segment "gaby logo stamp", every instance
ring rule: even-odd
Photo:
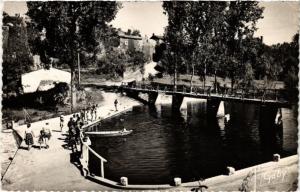
[[[276,184],[281,183],[287,182],[286,177],[287,179],[288,171],[285,169],[278,169],[276,170],[272,170],[264,173],[258,178],[259,180],[259,182],[257,182],[260,186]]]

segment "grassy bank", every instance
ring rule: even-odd
[[[43,106],[45,107],[41,108],[36,107],[26,108],[26,112],[28,113],[30,117],[32,122],[34,122],[59,116],[62,115],[70,114],[71,113],[71,109],[70,105],[64,105],[66,106],[59,105],[55,107],[47,106]],[[85,89],[86,96],[86,100],[79,100],[77,103],[76,107],[74,108],[74,112],[77,112],[84,108],[88,106],[88,103],[99,103],[103,101],[103,97],[101,93],[101,91],[102,90],[89,88],[90,89]],[[16,121],[20,125],[25,123],[25,117],[23,108],[3,108],[2,111],[3,124],[3,128],[5,129],[7,125],[6,125],[8,121],[12,120]]]

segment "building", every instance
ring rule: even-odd
[[[164,42],[164,37],[160,35],[155,35],[154,32],[150,38],[151,39],[155,41],[156,41],[156,45],[160,44]]]
[[[142,43],[143,45],[142,37],[133,35],[126,35],[125,32],[121,31],[118,31],[118,35],[120,42],[120,44],[118,48],[124,51],[128,51],[126,50],[133,51],[142,51]]]
[[[23,74],[22,73],[21,80],[21,84],[23,89],[23,93],[32,93],[38,91],[46,91],[50,89],[54,88],[57,83],[65,83],[70,84],[71,80],[71,74],[72,73],[61,70],[53,68],[49,68],[51,69],[41,69],[31,72]]]
[[[144,54],[147,60],[148,61],[152,61],[153,57],[154,50],[155,46],[154,42],[146,36],[143,39],[142,51]]]

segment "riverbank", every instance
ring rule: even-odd
[[[2,181],[2,186],[4,190],[30,190],[28,191],[37,190],[69,190],[84,190],[88,191],[95,190],[100,190],[115,191],[120,189],[125,190],[152,190],[163,189],[169,191],[190,191],[198,187],[199,183],[208,187],[207,191],[238,191],[241,186],[246,186],[245,182],[249,183],[250,189],[253,190],[255,181],[261,184],[255,188],[257,191],[274,190],[280,189],[281,191],[296,190],[295,182],[298,175],[298,156],[296,155],[282,159],[278,162],[270,162],[252,167],[236,171],[232,176],[221,175],[198,182],[184,183],[181,186],[175,187],[171,184],[167,184],[162,187],[158,185],[129,185],[126,187],[121,186],[118,181],[111,181],[100,178],[94,178],[90,180],[82,176],[76,162],[73,162],[74,157],[69,149],[65,148],[66,144],[65,140],[66,136],[65,132],[67,128],[66,124],[69,116],[65,116],[66,121],[63,132],[59,132],[59,119],[55,118],[47,120],[49,122],[53,132],[53,136],[50,141],[50,149],[45,149],[39,150],[35,147],[29,151],[26,150],[23,142]],[[97,112],[102,119],[108,118],[119,114],[130,109],[135,105],[140,105],[138,102],[123,96],[112,93],[104,93],[104,100]],[[40,121],[32,124],[33,128],[37,134],[46,121]],[[119,101],[119,111],[115,112],[113,102],[116,97]],[[21,126],[17,130],[21,136],[25,127]],[[256,181],[252,173],[256,168]],[[277,178],[276,175],[281,174],[281,178]],[[93,181],[98,181],[99,183]]]
[[[13,107],[2,108],[3,119],[2,123],[6,124],[6,123],[11,121],[9,120],[13,120],[20,125],[25,123],[24,114],[24,109],[26,109],[26,111],[30,117],[32,123],[33,122],[34,122],[52,118],[57,117],[61,115],[67,115],[71,113],[71,107],[68,103],[68,105],[46,106],[41,107],[35,106],[28,107],[24,106],[24,108],[11,108]],[[84,108],[88,106],[88,103],[102,103],[103,99],[102,94],[102,90],[98,89],[95,89],[85,88],[84,93],[81,91],[77,93],[77,95],[81,95],[79,100],[79,96],[76,98],[78,98],[77,103],[75,108],[74,106],[73,112],[77,112]],[[83,101],[82,97],[84,96],[86,97]]]
[[[23,141],[2,180],[2,188],[5,190],[11,190],[15,191],[20,190],[44,190],[48,191],[53,190],[79,190],[107,190],[108,188],[86,179],[81,175],[80,170],[76,167],[79,164],[72,164],[73,159],[72,152],[66,148],[66,141],[67,122],[70,116],[71,115],[65,116],[65,124],[63,128],[63,132],[60,132],[59,123],[59,118],[54,118],[33,123],[32,124],[32,128],[36,136],[37,136],[42,126],[47,122],[48,122],[52,131],[52,139],[49,141],[50,149],[43,149],[39,150],[37,146],[28,151]],[[103,93],[104,99],[97,112],[101,119],[105,119],[131,109],[133,106],[141,104],[138,102],[118,94],[110,93]],[[22,138],[25,128],[25,124],[14,129]],[[118,111],[115,111],[113,103],[114,99],[118,99],[119,103]],[[34,138],[36,145],[37,143],[37,138]],[[6,150],[8,146],[4,146]]]

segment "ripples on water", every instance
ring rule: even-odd
[[[153,107],[144,106],[136,107],[132,111],[115,118],[107,120],[93,130],[120,130],[122,126],[119,120],[121,118],[125,119],[124,126],[128,129],[133,129],[133,133],[125,137],[99,138],[91,138],[92,142],[92,148],[108,160],[105,166],[105,177],[117,181],[123,176],[127,176],[130,184],[153,184],[170,183],[174,177],[180,177],[184,182],[191,181],[214,176],[224,173],[226,166],[231,166],[240,169],[271,160],[273,153],[279,153],[283,156],[296,154],[297,146],[297,110],[295,106],[293,109],[283,109],[283,133],[282,140],[275,134],[276,139],[270,139],[268,133],[264,133],[264,128],[259,128],[259,120],[260,110],[259,106],[247,104],[225,103],[225,112],[231,114],[231,122],[225,126],[223,119],[207,120],[205,113],[205,102],[188,102],[187,107],[176,114],[172,113],[170,104],[157,105]],[[100,175],[100,162],[91,153],[90,158],[90,168],[94,174]]]

